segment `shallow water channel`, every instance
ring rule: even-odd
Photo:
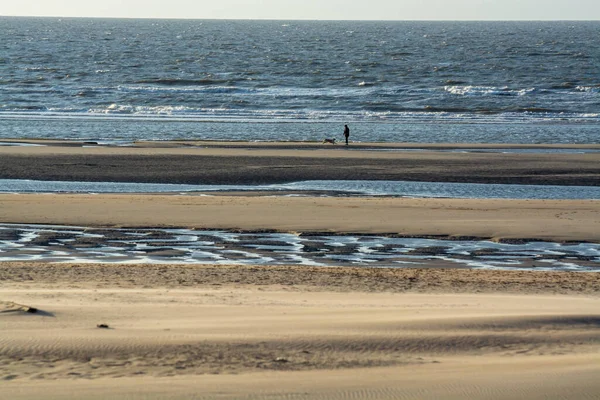
[[[458,267],[480,269],[524,269],[560,271],[600,271],[600,244],[582,243],[520,242],[504,243],[474,240],[451,240],[362,235],[334,235],[322,234],[300,235],[281,233],[243,233],[223,231],[199,231],[183,229],[95,229],[80,227],[0,224],[0,261],[86,262],[103,263],[173,263],[208,264],[283,265],[386,267],[430,266],[435,267]]]
[[[600,199],[600,186],[571,186],[537,185],[455,183],[439,182],[380,181],[343,180],[339,181],[305,181],[282,184],[260,185],[201,185],[145,183],[44,181],[0,179],[0,192],[9,193],[195,193],[201,193],[237,191],[250,191],[267,192],[274,195],[292,192],[298,194],[316,192],[332,196],[347,195],[380,196],[427,197],[444,198],[553,199]]]

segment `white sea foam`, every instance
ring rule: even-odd
[[[592,93],[600,93],[600,86],[592,86],[594,87],[586,86],[578,86],[577,85],[576,90],[583,92]]]
[[[465,96],[477,96],[500,95],[505,96],[509,95],[518,96],[525,96],[534,92],[538,89],[533,88],[511,89],[508,87],[472,86],[445,86],[444,90],[454,95]]]

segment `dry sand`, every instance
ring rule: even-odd
[[[259,399],[524,399],[600,399],[600,274],[448,269],[378,269],[344,268],[0,263],[0,399]],[[0,195],[0,223],[41,223],[86,226],[168,226],[254,230],[346,232],[494,238],[539,238],[548,240],[600,242],[598,201],[523,201],[373,198],[293,198],[252,196],[78,195]],[[38,148],[0,147],[0,177],[39,179],[97,179],[111,176],[126,180],[139,173],[156,181],[248,182],[248,175],[267,182],[321,176],[327,165],[333,178],[362,174],[361,179],[409,179],[520,183],[597,184],[600,167],[598,154],[518,155],[428,152],[378,152],[366,148],[358,152],[293,145],[221,145],[192,143],[146,144],[130,149],[59,144]],[[205,172],[166,169],[191,162]]]
[[[536,239],[556,241],[583,241],[600,242],[600,201],[501,200],[375,198],[272,197],[256,196],[129,195],[0,194],[0,223],[59,224],[81,226],[130,227],[179,227],[203,229],[238,229],[248,231],[273,230],[283,232],[323,232],[397,234],[409,236],[470,237],[501,239]]]
[[[595,398],[600,392],[600,278],[595,274],[473,271],[454,269],[375,270],[327,268],[207,266],[117,266],[2,263],[0,267],[2,280],[0,314],[0,377],[3,381],[0,398],[13,399],[115,398],[142,399],[186,398],[217,399],[237,398],[314,399],[393,399],[402,398],[425,399],[451,398],[508,399]],[[7,301],[38,307],[38,313],[18,311]]]

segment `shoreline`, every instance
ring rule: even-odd
[[[28,144],[52,147],[82,147],[86,146],[109,147],[142,148],[232,148],[254,148],[301,149],[305,148],[312,149],[343,149],[347,147],[341,142],[333,145],[316,141],[256,141],[234,140],[227,141],[219,140],[198,140],[180,139],[158,140],[138,140],[128,141],[126,146],[119,145],[120,140],[47,139],[24,138],[0,138],[0,142],[12,144]],[[461,150],[476,149],[563,149],[600,150],[600,143],[498,143],[439,143],[417,142],[356,142],[350,141],[350,148],[355,147],[362,150],[377,149],[452,150],[457,149]]]

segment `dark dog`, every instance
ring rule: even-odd
[[[329,138],[325,138],[322,143],[324,144],[327,143],[335,144],[336,143],[336,139],[334,137],[333,139]]]

